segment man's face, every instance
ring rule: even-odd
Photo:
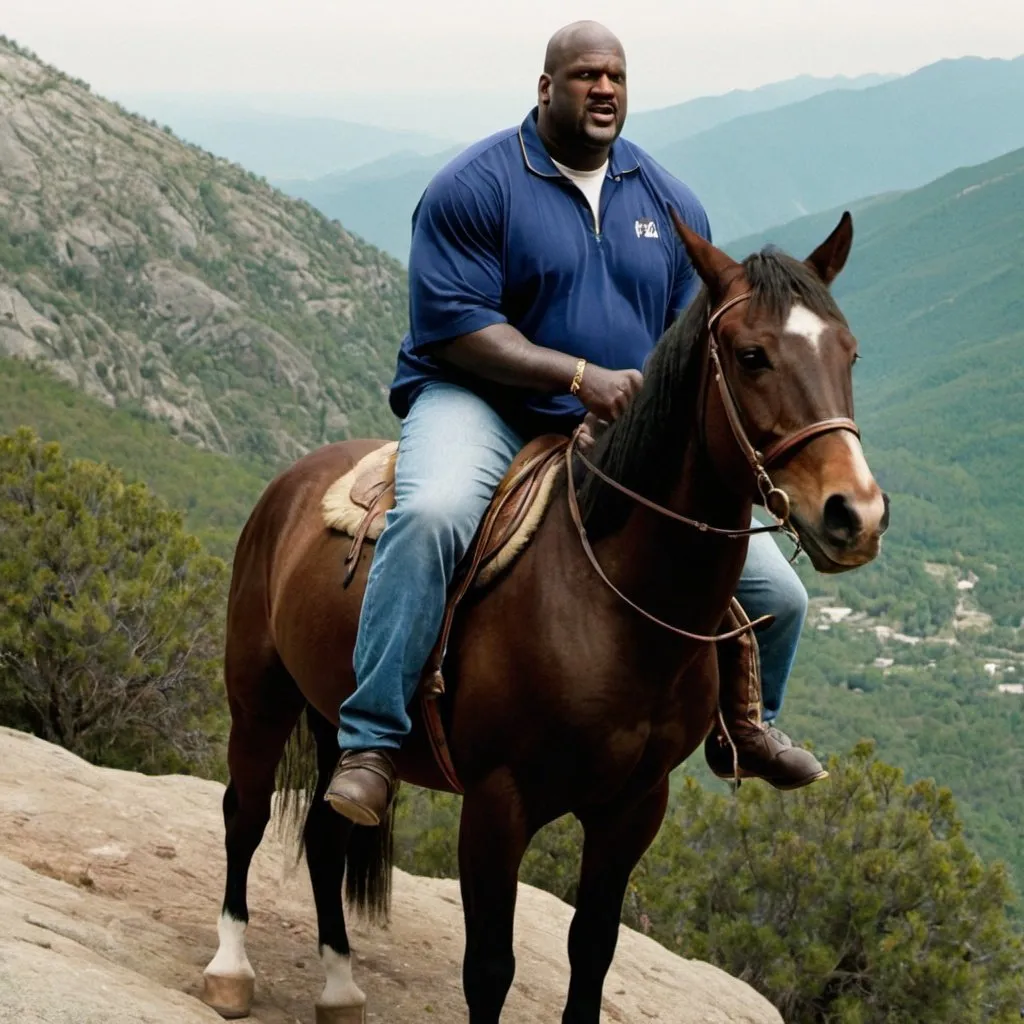
[[[566,60],[551,74],[542,74],[539,87],[539,103],[547,106],[550,123],[562,141],[605,148],[615,141],[622,130],[627,110],[626,69],[624,57],[616,50],[590,50]]]

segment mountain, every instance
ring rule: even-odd
[[[276,185],[289,194],[307,201],[327,216],[337,220],[357,235],[368,240],[403,263],[408,262],[412,214],[426,186],[435,173],[462,150],[460,146],[428,157],[405,152],[344,173],[333,174],[313,181],[277,181]]]
[[[654,157],[694,189],[708,209],[713,232],[723,242],[833,206],[852,197],[917,187],[959,166],[978,163],[1024,145],[1024,59],[1009,60],[960,59],[938,62],[910,75],[868,89],[836,90],[775,110],[738,118],[695,136],[653,151]]]
[[[630,115],[624,133],[695,190],[708,210],[715,239],[724,242],[857,197],[919,186],[959,166],[975,164],[1024,145],[1024,57],[1011,61],[968,58],[938,62],[907,76],[872,85],[870,79],[848,80],[801,101],[741,115],[743,107],[767,107],[833,80],[799,79],[750,92],[696,100],[682,106]],[[411,213],[430,179],[454,151],[426,156],[403,155],[400,174],[392,173],[387,161],[313,181],[279,183],[284,190],[304,199],[402,261],[407,261]],[[679,138],[715,118],[726,119],[705,131]]]
[[[849,262],[834,289],[864,354],[855,371],[857,414],[869,463],[892,498],[892,525],[877,563],[843,577],[804,576],[814,600],[785,716],[794,735],[812,736],[825,751],[843,749],[860,735],[877,739],[881,756],[918,776],[932,776],[951,788],[965,816],[970,838],[985,855],[1006,858],[1024,891],[1024,695],[1024,537],[1019,528],[1024,482],[1019,474],[1024,448],[1024,149],[978,166],[959,169],[919,189],[851,204],[856,239]],[[770,243],[804,256],[838,220],[838,208],[729,245],[737,257]]]
[[[458,146],[428,155],[408,149],[348,170],[309,180],[274,180],[274,184],[290,195],[307,200],[318,209],[405,263],[409,255],[411,215],[430,178],[464,147]],[[680,105],[628,115],[629,138],[646,147],[664,144],[749,112],[768,109],[831,89],[861,89],[885,80],[885,76],[872,75],[855,78],[817,78],[805,76],[747,91],[735,91],[722,96],[700,98]]]
[[[358,166],[406,149],[427,155],[452,146],[452,141],[420,132],[388,129],[326,116],[297,116],[236,107],[190,101],[184,98],[151,97],[138,100],[131,106],[146,116],[168,126],[181,138],[270,179],[287,178],[309,179]]]
[[[837,76],[826,78],[804,75],[749,90],[734,90],[722,95],[701,97],[676,105],[628,114],[629,138],[648,150],[658,149],[741,116],[758,113],[799,102],[822,93],[838,90],[857,90],[871,87],[895,79],[896,75],[869,74],[855,77]]]
[[[393,420],[383,400],[408,311],[403,268],[300,201],[287,198],[247,171],[179,141],[173,135],[91,94],[85,84],[70,80],[4,41],[0,44],[0,352],[38,363],[108,404],[131,408],[170,424],[177,436],[205,448],[255,458],[273,467],[328,439],[393,431]]]

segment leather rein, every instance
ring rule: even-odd
[[[702,532],[731,539],[739,539],[762,533],[785,531],[797,545],[793,560],[800,551],[800,540],[790,522],[790,501],[787,493],[772,483],[767,468],[797,447],[818,436],[839,430],[848,430],[860,438],[860,430],[851,418],[836,417],[818,421],[800,429],[773,443],[763,453],[754,448],[743,426],[739,409],[722,369],[715,327],[725,313],[753,295],[748,291],[724,302],[709,315],[707,327],[709,337],[707,361],[714,378],[733,436],[753,474],[765,507],[775,520],[775,524],[748,528],[724,529],[690,518],[658,504],[615,481],[591,462],[578,446],[579,427],[566,448],[567,491],[570,514],[588,559],[601,580],[625,603],[653,623],[686,639],[702,642],[713,642],[735,638],[773,620],[771,615],[762,616],[726,633],[710,636],[690,632],[665,622],[639,606],[617,588],[601,567],[588,538],[579,507],[573,473],[573,460],[576,456],[588,472],[637,503],[670,519]]]

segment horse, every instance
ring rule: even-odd
[[[685,227],[672,210],[676,230],[702,283],[700,293],[652,349],[640,391],[585,455],[575,436],[533,539],[501,577],[464,601],[445,656],[447,743],[464,792],[457,849],[465,928],[463,986],[470,1024],[498,1023],[514,975],[513,922],[519,865],[531,838],[543,825],[571,812],[582,824],[584,840],[575,909],[568,935],[570,977],[562,1024],[598,1024],[605,975],[613,959],[624,895],[631,872],[659,830],[667,806],[670,772],[693,752],[713,728],[718,688],[714,636],[729,608],[745,557],[754,504],[763,505],[795,534],[819,572],[845,572],[875,559],[889,519],[888,501],[868,467],[853,417],[852,370],[858,344],[829,289],[851,252],[853,229],[849,213],[805,261],[769,248],[738,262]],[[252,1002],[254,973],[244,949],[247,871],[271,815],[276,768],[304,712],[311,770],[286,770],[293,788],[306,787],[302,837],[315,900],[325,987],[316,1004],[317,1024],[363,1021],[365,996],[353,980],[342,898],[369,915],[387,913],[391,865],[391,821],[373,829],[351,824],[322,799],[337,758],[338,708],[355,686],[351,658],[372,546],[364,543],[351,587],[340,585],[348,539],[325,527],[320,505],[327,488],[384,441],[364,438],[328,444],[300,458],[267,486],[242,530],[234,556],[226,622],[225,681],[231,716],[228,756],[230,780],[223,798],[227,868],[217,953],[204,973],[204,1000],[227,1017],[246,1016]],[[452,791],[415,714],[414,727],[395,760],[400,779],[419,786]]]

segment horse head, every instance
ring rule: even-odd
[[[728,486],[754,492],[770,511],[791,524],[818,571],[834,573],[856,568],[875,558],[889,521],[889,502],[868,468],[853,415],[852,367],[857,358],[857,342],[828,288],[845,265],[853,240],[852,218],[846,212],[831,235],[803,262],[774,251],[755,254],[741,264],[690,230],[674,214],[675,226],[696,270],[706,286],[709,309],[703,419],[706,451],[720,478]]]

